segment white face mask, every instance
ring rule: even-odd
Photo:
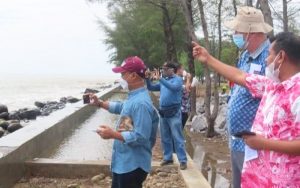
[[[122,78],[119,80],[120,86],[121,84],[122,89],[127,90],[128,90],[128,82]]]
[[[279,53],[272,62],[266,67],[265,72],[265,76],[272,80],[276,82],[279,82],[279,70],[281,65],[279,65],[279,66],[275,71],[275,63],[278,57],[279,57]]]

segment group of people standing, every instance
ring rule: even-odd
[[[270,40],[267,35],[273,28],[265,23],[261,11],[252,7],[241,7],[232,21],[225,23],[226,26],[234,31],[233,42],[242,50],[236,68],[225,64],[211,56],[206,49],[193,41],[193,54],[195,59],[207,65],[229,80],[235,83],[229,102],[227,121],[229,133],[232,168],[232,182],[233,188],[278,187],[300,187],[300,66],[300,38],[294,34],[288,32],[280,33]],[[190,78],[185,83],[180,75],[184,74],[181,67],[173,63],[167,63],[163,65],[162,77],[158,70],[155,74],[155,82],[153,83],[142,60],[136,56],[125,59],[122,65],[113,69],[114,73],[121,73],[122,77],[121,87],[129,89],[128,99],[123,102],[111,102],[98,100],[96,96],[92,96],[92,104],[131,119],[133,129],[118,131],[122,117],[117,123],[117,129],[113,130],[109,126],[103,125],[99,127],[98,134],[105,139],[114,139],[111,168],[113,175],[112,188],[140,188],[151,168],[151,162],[152,148],[155,143],[159,120],[163,155],[162,165],[173,164],[172,153],[176,153],[182,170],[187,169],[187,158],[183,133],[183,122],[186,118],[186,111],[182,110],[182,100],[190,90]],[[158,112],[153,106],[148,90],[153,91],[160,91],[159,108]],[[241,138],[234,137],[238,133],[244,133]],[[144,86],[146,81],[148,91]]]
[[[182,66],[176,63],[165,63],[162,68],[161,72],[157,70],[153,73],[147,71],[143,60],[136,56],[125,58],[121,66],[113,68],[113,72],[120,73],[122,78],[120,84],[123,89],[129,89],[128,100],[121,102],[101,101],[95,95],[91,95],[91,104],[107,110],[112,113],[120,114],[120,118],[116,125],[115,131],[106,125],[101,125],[98,130],[98,134],[105,139],[114,139],[111,168],[112,172],[112,188],[141,188],[143,183],[151,169],[151,163],[152,149],[156,140],[158,126],[159,127],[163,154],[163,159],[161,166],[173,164],[173,153],[176,153],[179,161],[181,170],[187,169],[187,157],[183,132],[182,113],[188,113],[186,108],[184,112],[181,111],[182,103],[182,95],[185,90],[185,104],[189,103],[190,78],[190,74],[186,73],[184,80],[189,80],[189,81],[183,81],[184,73]],[[158,111],[154,107],[150,97],[148,91],[160,91],[159,106]],[[123,122],[124,119],[129,119],[131,121]],[[126,127],[134,127],[131,129],[126,129]],[[148,89],[144,88],[146,83]]]

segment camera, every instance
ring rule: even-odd
[[[84,96],[83,94],[83,103],[85,104],[89,104],[90,103],[90,99],[89,94],[85,94]]]

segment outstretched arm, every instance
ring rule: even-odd
[[[194,58],[205,64],[206,64],[220,74],[229,80],[233,82],[242,86],[245,86],[246,84],[246,73],[234,67],[223,63],[212,56],[211,56],[205,48],[201,46],[197,43],[196,42],[192,42],[193,48],[193,54]]]
[[[251,148],[261,150],[271,150],[277,152],[283,153],[291,155],[300,155],[300,140],[293,140],[289,141],[283,140],[273,140],[262,137],[264,136],[258,135],[254,135],[256,136],[251,135],[248,136],[243,136],[244,141],[245,139],[246,144],[250,146]]]

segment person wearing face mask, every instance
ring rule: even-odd
[[[193,54],[195,58],[206,64],[219,73],[228,79],[243,87],[247,87],[253,97],[261,99],[261,101],[251,129],[252,133],[243,135],[242,137],[246,144],[245,162],[243,166],[241,184],[242,188],[296,187],[300,187],[300,91],[300,37],[288,32],[284,32],[276,35],[270,47],[268,56],[266,60],[267,66],[265,76],[255,74],[251,74],[228,65],[221,62],[210,55],[205,48],[194,42]],[[248,111],[248,109],[243,110]]]
[[[175,63],[165,63],[163,67],[162,76],[161,78],[158,72],[156,77],[157,83],[152,83],[149,78],[146,79],[147,87],[150,91],[160,91],[159,111],[160,115],[160,126],[161,140],[163,152],[163,160],[161,166],[173,164],[173,160],[172,156],[173,152],[173,146],[174,146],[177,157],[180,164],[180,169],[184,171],[187,167],[187,158],[186,153],[184,135],[183,137],[181,110],[182,88],[183,82],[182,78],[176,75],[177,67]],[[174,145],[172,144],[174,140]]]
[[[236,65],[238,69],[250,73],[264,75],[266,66],[265,61],[268,55],[268,49],[270,45],[270,41],[267,37],[268,32],[272,31],[272,27],[265,23],[263,15],[261,11],[255,8],[246,6],[238,8],[236,17],[232,20],[224,23],[225,26],[234,31],[234,33],[232,37],[235,44],[240,50],[240,54],[239,59]],[[226,119],[228,127],[227,126],[229,134],[232,135],[242,131],[249,131],[253,122],[257,110],[261,99],[251,97],[249,90],[236,84],[235,84],[231,91],[231,96],[228,102],[228,107]],[[231,157],[232,173],[232,182],[233,188],[239,188],[240,186],[241,172],[244,159],[245,145],[243,139],[232,139],[229,135],[229,145]]]
[[[158,114],[154,108],[148,92],[144,86],[144,78],[146,68],[142,60],[139,57],[135,56],[126,58],[121,66],[113,68],[113,72],[117,73],[121,73],[122,77],[121,86],[125,89],[129,89],[128,97],[126,101],[120,102],[102,101],[98,99],[96,95],[91,95],[91,104],[107,110],[112,113],[120,114],[120,118],[117,122],[115,130],[106,125],[99,126],[97,133],[104,139],[114,139],[114,140],[111,164],[112,176],[112,188],[142,188],[142,183],[146,178],[151,169],[152,148],[155,144],[157,128],[158,128],[159,118]],[[126,119],[132,125],[130,129],[121,129],[123,119]]]

